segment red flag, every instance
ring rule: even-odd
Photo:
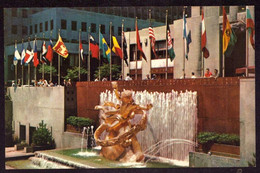
[[[83,59],[83,48],[81,40],[80,41],[79,47],[80,49],[80,54],[82,61]]]
[[[53,46],[51,38],[50,37],[50,42],[49,43],[47,52],[46,57],[48,60],[48,61],[52,62],[53,54],[53,49],[52,48]]]
[[[39,63],[37,51],[36,40],[34,40],[34,56],[33,63],[34,61],[34,66],[37,67]]]
[[[98,60],[99,56],[99,47],[92,36],[90,34],[90,49],[92,57],[93,58],[97,58]]]
[[[57,42],[53,48],[54,51],[63,57],[66,58],[68,57],[68,51],[64,43],[63,42],[61,37],[60,36],[59,34],[59,38]]]
[[[140,42],[139,31],[138,32],[137,19],[136,22],[136,36],[137,46],[137,50],[139,50],[141,54],[141,58],[142,56],[145,60],[146,61],[147,61],[146,57],[142,49]]]
[[[206,40],[207,42],[206,35],[206,31],[204,17],[204,13],[202,8],[202,24],[201,39],[201,49],[203,53],[203,57],[208,58],[209,56],[209,52],[207,48],[206,47]]]

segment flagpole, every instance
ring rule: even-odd
[[[90,31],[91,31],[89,26],[89,35],[88,39],[89,47],[88,60],[88,81],[90,81]]]
[[[112,51],[111,50],[110,56],[110,81],[112,81]],[[112,50],[111,46],[112,42],[111,38],[112,36],[112,22],[110,22],[110,51],[111,49]]]
[[[168,10],[166,10],[166,64],[165,75],[165,79],[169,78],[168,77],[168,39],[167,26],[167,22]]]
[[[38,67],[35,67],[34,70],[34,77],[35,81],[37,80],[36,77],[37,79],[36,75],[37,77],[36,72],[37,72],[36,69]],[[35,37],[35,45],[33,46],[36,46],[36,34]],[[36,49],[36,51],[37,51],[37,50]]]
[[[42,77],[44,80],[44,72],[45,68],[44,70],[45,63],[42,63],[42,68],[43,66],[42,71]],[[40,56],[41,62],[42,60],[42,52],[41,50]],[[43,35],[43,41],[45,37],[45,36],[44,32]]]
[[[21,85],[23,85],[23,81],[24,73],[23,75],[24,71],[24,67],[22,62],[21,65],[22,63],[22,74]],[[23,44],[23,38],[22,40],[22,46]],[[20,60],[23,61],[23,60],[24,59]],[[23,51],[23,50],[22,49],[22,51]]]
[[[18,63],[18,59],[16,60],[17,62],[15,66],[15,84],[17,84],[17,69]],[[15,45],[17,50],[17,40],[15,40]],[[15,51],[16,51],[16,50],[15,49]]]
[[[185,38],[183,35],[183,79],[185,79],[185,49],[186,43],[185,45],[186,38],[185,40],[186,35]],[[185,17],[185,6],[183,9],[183,18]],[[185,26],[184,20],[184,18],[183,21],[183,27],[185,27],[184,24]],[[183,31],[184,33],[184,30]]]
[[[248,35],[248,30],[246,27],[246,60],[245,64],[246,68],[246,77],[248,77],[248,66],[249,62],[248,64],[249,54],[249,42],[248,44],[249,40]],[[246,8],[246,26],[247,24],[247,17],[248,19],[247,13],[248,5]]]
[[[58,85],[60,85],[60,55],[58,53]],[[60,30],[59,28],[58,35],[59,37],[60,35]]]
[[[123,80],[124,76],[123,78],[124,74],[124,55],[123,40],[124,26],[124,19],[122,20],[122,24],[121,39],[121,43],[122,57],[121,62],[122,60],[121,64],[122,62],[122,75],[121,73],[122,79],[120,80]]]
[[[99,27],[99,64],[98,77],[99,81],[101,81],[100,76],[100,69],[101,59],[100,46],[101,45],[100,40],[101,26],[100,24]]]
[[[136,37],[136,56],[135,60],[136,64],[135,67],[135,80],[137,80],[137,55],[138,57],[137,52],[138,52],[137,49],[138,46],[137,39]],[[137,25],[137,16],[136,18],[136,27]],[[137,31],[136,29],[136,33],[137,35]]]
[[[80,82],[80,50],[81,52],[80,48],[80,44],[81,40],[80,41],[81,36],[80,38],[81,30],[80,28],[79,31],[79,54],[78,52],[79,60],[79,70],[78,77]]]
[[[52,82],[52,64],[53,56],[52,59],[50,63],[50,79]],[[50,37],[52,37],[52,31],[50,31]]]
[[[30,87],[30,62],[28,62],[28,84]],[[30,42],[30,38],[29,36],[28,42]]]
[[[150,52],[150,68],[149,73],[150,79],[152,76],[152,62],[151,64],[152,60],[152,55]],[[151,27],[151,9],[149,9],[149,23]],[[149,38],[150,40],[150,49],[149,49],[151,52],[151,38]]]
[[[223,39],[224,27],[223,28],[222,35],[222,77],[225,77],[225,59],[223,47]],[[222,25],[223,27],[224,26],[224,8],[222,5],[223,16],[223,20]]]

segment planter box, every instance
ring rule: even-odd
[[[33,147],[33,152],[38,151],[45,150],[49,150],[53,148],[50,146],[33,146],[32,149]]]
[[[23,150],[24,148],[24,146],[20,145],[14,145],[14,150],[17,150],[15,151],[19,150]]]
[[[209,151],[213,154],[220,155],[232,156],[236,157],[240,155],[240,146],[228,145],[224,144],[220,144],[214,143],[211,147]],[[201,152],[202,152],[202,146],[200,143],[198,151]]]
[[[73,126],[69,124],[66,124],[66,131],[76,133],[81,133],[80,130],[77,129]]]
[[[27,147],[24,147],[24,152],[27,153],[32,153],[33,151],[33,147],[29,147],[31,146]]]

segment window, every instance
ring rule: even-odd
[[[114,26],[112,26],[111,29],[112,30],[112,34],[114,34]]]
[[[33,27],[31,25],[30,28],[30,34],[32,34]]]
[[[96,32],[96,24],[92,23],[91,24],[91,32],[94,33]]]
[[[12,17],[17,17],[17,9],[16,8],[12,8]]]
[[[77,29],[77,22],[76,21],[72,21],[71,24],[71,30],[76,31]]]
[[[131,28],[126,28],[126,31],[131,31]]]
[[[41,22],[39,26],[40,26],[40,32],[43,32],[43,24]]]
[[[27,12],[27,10],[23,9],[22,12],[22,16],[23,18],[27,18],[28,17]]]
[[[54,23],[53,25],[53,20],[49,21],[51,22],[50,25],[50,30],[54,30],[53,29],[54,25],[53,27]]]
[[[48,31],[48,21],[46,21],[45,24],[45,31]]]
[[[62,19],[61,22],[61,29],[66,29],[66,26],[67,24],[66,20]]]
[[[22,33],[23,35],[27,35],[28,34],[27,27],[28,26],[22,26]]]
[[[136,59],[136,48],[137,48],[136,44],[132,44],[131,46],[130,44],[130,61],[135,61]],[[140,51],[137,52],[137,58],[138,56],[137,60],[141,60],[140,57]],[[142,43],[141,46],[142,48]]]
[[[158,59],[164,59],[166,55],[165,45],[165,41],[164,40],[162,41],[156,41],[155,47],[156,53],[158,57]],[[151,52],[151,59],[156,59],[156,58],[153,52]],[[169,53],[168,56],[169,58]]]
[[[11,30],[12,34],[17,34],[17,25],[12,25],[12,32]]]
[[[86,32],[87,30],[87,23],[86,22],[82,22],[81,24],[81,28],[83,32]]]
[[[105,25],[101,24],[101,33],[104,34],[105,34]]]
[[[122,27],[118,27],[118,36],[121,36],[122,32]]]
[[[37,24],[35,24],[35,28],[33,29],[35,29],[34,33],[37,33]]]
[[[239,6],[238,8],[238,12],[242,12],[246,11],[246,6]]]
[[[229,14],[229,6],[224,6],[224,8],[226,12],[226,14]],[[220,9],[220,16],[223,16],[223,12],[222,7],[221,5],[219,9]]]

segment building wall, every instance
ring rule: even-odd
[[[19,125],[26,125],[26,142],[29,143],[29,127],[37,127],[42,120],[46,123],[48,128],[52,128],[52,135],[55,140],[55,142],[58,149],[62,146],[62,137],[64,130],[64,99],[64,87],[17,87],[16,90],[13,86],[8,88],[13,104],[13,118],[15,129],[14,135],[19,137]]]
[[[182,80],[178,79],[158,80],[126,81],[118,81],[119,90],[127,89],[131,89],[135,91],[141,91],[146,90],[149,92],[171,92],[171,90],[180,91],[190,90],[193,91],[197,91],[198,95],[198,132],[203,132],[208,131],[222,133],[239,134],[240,130],[239,121],[239,78],[219,78],[217,79],[211,78],[209,79],[188,79]],[[87,117],[93,119],[98,123],[98,119],[99,111],[94,110],[94,106],[99,105],[99,97],[101,92],[108,90],[112,91],[111,82],[77,82],[77,114],[81,117]]]

